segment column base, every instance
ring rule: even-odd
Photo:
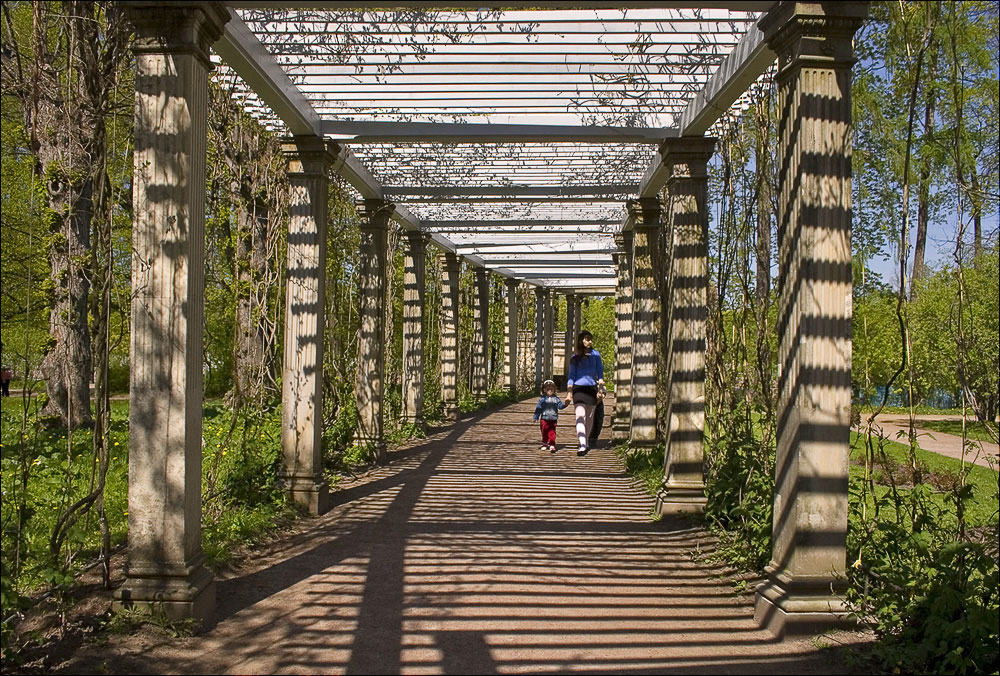
[[[459,408],[454,404],[445,404],[443,412],[443,419],[447,422],[453,423],[458,421],[459,415]]]
[[[192,564],[181,567],[146,562],[127,566],[125,583],[114,593],[113,606],[116,610],[138,608],[152,613],[161,612],[171,619],[177,620],[196,619],[200,629],[211,624],[216,602],[214,575],[204,565],[204,554],[199,554]]]
[[[649,436],[645,435],[639,436],[635,435],[631,429],[629,434],[628,443],[631,448],[640,449],[651,449],[657,446],[657,440],[655,434],[655,430],[653,435]]]
[[[669,482],[661,485],[657,494],[656,507],[657,512],[661,515],[694,514],[703,514],[707,504],[703,482]]]
[[[617,418],[613,420],[611,427],[612,433],[612,440],[617,443],[628,442],[630,430],[630,425],[628,419],[620,423]]]
[[[425,433],[428,428],[426,421],[424,421],[422,417],[416,417],[404,416],[402,422],[405,424],[411,425]]]
[[[768,580],[761,584],[756,590],[754,618],[758,625],[779,639],[789,635],[803,635],[816,634],[832,629],[853,627],[856,622],[849,614],[843,599],[837,595],[837,590],[843,588],[845,582],[831,576],[807,579],[792,579],[785,573],[771,573]]]
[[[295,477],[284,476],[282,480],[285,488],[295,505],[311,515],[317,516],[329,510],[330,506],[329,488],[327,482],[315,476]]]

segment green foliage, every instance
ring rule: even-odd
[[[967,439],[994,443],[998,443],[997,434],[997,425],[983,422],[967,420],[965,424],[965,434]],[[961,420],[922,420],[918,423],[920,428],[959,436],[963,434],[963,426]]]
[[[41,586],[54,583],[64,584],[71,575],[95,557],[101,546],[96,514],[83,515],[70,524],[60,559],[53,559],[49,542],[57,520],[65,508],[91,492],[96,468],[91,431],[81,430],[68,434],[65,430],[48,428],[39,423],[40,398],[28,400],[26,412],[19,400],[3,399],[0,459],[2,466],[2,557],[8,602],[16,603],[18,595],[24,595]],[[113,405],[108,439],[110,456],[105,489],[104,506],[113,545],[125,542],[127,523],[127,459],[128,437],[127,406]],[[2,611],[5,618],[11,607],[5,605]]]
[[[594,334],[593,347],[600,352],[605,369],[605,379],[610,384],[613,380],[613,367],[616,355],[615,312],[615,301],[614,296],[593,298],[585,298],[581,309],[582,319],[581,326]]]
[[[744,570],[762,571],[770,558],[772,522],[775,450],[772,444],[763,442],[752,434],[728,431],[725,425],[718,425],[706,441],[706,521],[720,539],[719,555]]]
[[[852,378],[856,391],[866,401],[870,401],[877,385],[887,383],[898,366],[901,352],[898,326],[895,313],[897,300],[895,296],[887,291],[877,290],[855,298],[852,325],[852,332],[854,356],[852,360]]]
[[[654,497],[662,484],[664,472],[664,447],[660,445],[648,449],[634,448],[624,444],[615,448],[616,454],[623,463],[629,475],[639,480],[649,495]]]
[[[997,514],[995,507],[988,526],[971,529],[965,524],[973,502],[979,499],[977,484],[964,482],[962,475],[953,475],[952,484],[941,491],[924,482],[904,488],[888,477],[889,486],[874,485],[871,470],[862,475],[852,474],[848,549],[859,554],[848,572],[849,587],[845,598],[854,613],[877,632],[881,639],[874,655],[894,671],[908,673],[983,673],[996,667],[998,641]],[[995,503],[997,485],[994,471],[990,490]]]
[[[937,387],[955,391],[965,381],[980,420],[994,421],[997,413],[997,393],[1000,380],[1000,277],[996,246],[973,259],[962,271],[962,312],[959,316],[959,271],[954,267],[944,267],[915,285],[915,298],[910,307],[913,354],[916,376],[915,385],[921,393]]]

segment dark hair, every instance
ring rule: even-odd
[[[587,353],[586,349],[583,344],[584,338],[590,338],[593,342],[593,335],[587,330],[582,330],[578,335],[576,340],[574,353],[578,355],[583,355]]]

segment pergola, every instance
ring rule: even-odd
[[[506,383],[517,391],[517,285],[533,285],[536,299],[536,383],[551,372],[552,294],[567,296],[567,354],[579,322],[579,298],[586,294],[615,295],[617,319],[615,438],[639,446],[657,443],[657,387],[667,388],[666,472],[658,502],[661,513],[696,512],[703,508],[704,361],[707,283],[707,165],[714,151],[713,124],[740,109],[743,94],[776,62],[779,97],[780,394],[773,553],[769,580],[757,593],[757,617],[777,632],[843,620],[843,606],[834,594],[845,566],[850,375],[850,184],[852,35],[865,15],[865,3],[677,2],[520,2],[438,3],[394,2],[386,9],[356,9],[346,2],[135,2],[128,5],[137,30],[130,485],[130,562],[122,603],[161,603],[173,615],[209,617],[215,588],[200,551],[201,353],[203,294],[205,113],[208,73],[214,62],[249,112],[284,136],[291,187],[283,387],[284,481],[295,501],[316,514],[329,502],[320,458],[326,206],[331,174],[342,176],[362,203],[358,439],[384,452],[382,417],[387,230],[391,218],[405,230],[404,397],[407,419],[419,423],[423,385],[424,263],[429,242],[440,249],[443,263],[442,392],[448,415],[456,416],[458,272],[463,258],[477,268],[477,387],[484,388],[489,273],[506,280]],[[658,385],[657,354],[667,359]]]

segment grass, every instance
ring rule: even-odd
[[[997,443],[997,424],[989,425],[983,422],[968,420],[964,423],[966,427],[966,435],[969,440]],[[958,420],[920,420],[915,423],[919,428],[958,436],[962,436],[962,422]]]
[[[967,520],[973,526],[983,526],[997,523],[1000,512],[1000,498],[998,494],[998,472],[982,466],[965,463],[966,483],[972,487],[973,499],[967,506]],[[662,445],[652,449],[634,449],[623,444],[615,449],[625,466],[628,474],[641,482],[648,494],[655,495],[663,479],[663,450]],[[943,505],[945,498],[945,487],[956,480],[962,469],[962,461],[917,448],[916,455],[919,465],[928,476],[926,480],[937,489],[935,493],[937,501]],[[891,460],[891,471],[895,472],[894,476],[908,474],[909,448],[902,444],[882,439],[882,449]],[[851,432],[851,479],[857,481],[864,477],[864,447],[858,434]],[[875,467],[882,482],[888,479],[885,467]]]
[[[971,526],[996,525],[1000,514],[1000,498],[998,494],[998,471],[965,462],[966,484],[972,487],[973,497],[967,507],[966,517]],[[925,475],[925,481],[935,487],[935,500],[944,507],[946,489],[956,481],[963,469],[963,463],[959,460],[917,448],[915,454],[918,466]],[[887,486],[890,471],[898,484],[909,489],[909,448],[905,445],[884,439],[873,441],[874,447],[883,451],[890,462],[882,463],[877,460],[873,469],[877,472],[875,482]],[[861,436],[851,432],[851,478],[858,481],[864,477],[865,450]]]
[[[629,476],[639,480],[647,493],[652,496],[656,495],[663,481],[664,465],[664,446],[660,445],[649,449],[636,449],[625,444],[615,447],[615,452],[623,463]]]

